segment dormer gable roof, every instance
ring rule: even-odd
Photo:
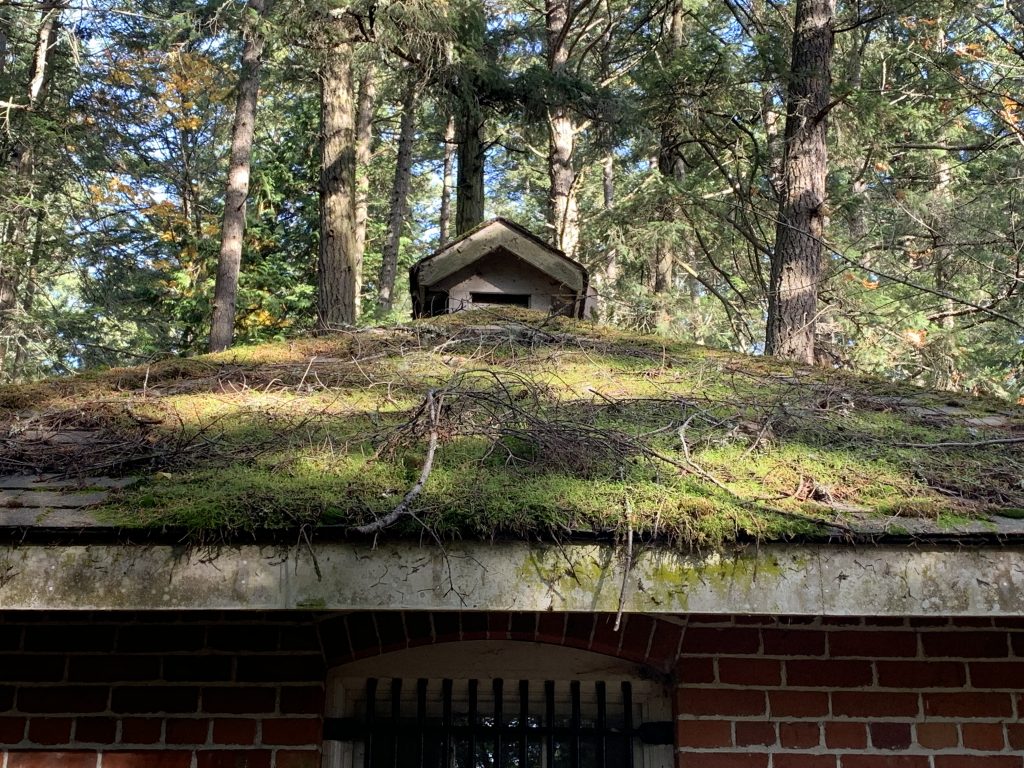
[[[420,286],[434,285],[499,248],[510,252],[527,263],[552,277],[581,295],[585,293],[588,282],[588,271],[580,264],[545,242],[525,228],[506,219],[499,217],[485,222],[460,236],[432,254],[420,260],[410,270],[410,287],[415,294]]]

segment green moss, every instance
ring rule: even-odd
[[[86,428],[129,452],[120,471],[141,473],[141,483],[113,495],[102,515],[125,526],[182,527],[200,534],[250,535],[262,530],[366,523],[393,510],[419,477],[430,431],[421,405],[429,388],[443,393],[438,448],[429,480],[397,532],[420,536],[425,525],[437,536],[560,535],[587,532],[667,537],[694,546],[711,546],[742,537],[777,539],[816,533],[854,508],[860,514],[942,520],[1024,509],[1019,446],[921,448],[950,441],[972,442],[1005,435],[1024,426],[1021,410],[998,403],[959,397],[954,408],[943,394],[688,345],[654,336],[639,337],[563,319],[549,321],[529,312],[513,312],[508,321],[476,312],[380,329],[239,349],[213,355],[0,390],[0,423],[14,435],[32,406],[61,429]],[[10,453],[13,460],[33,466],[89,465],[89,445],[76,454],[45,452],[27,439]],[[975,417],[993,413],[1001,417],[982,424]]]

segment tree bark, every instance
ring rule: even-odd
[[[444,153],[441,196],[439,218],[439,248],[447,244],[450,234],[451,212],[450,207],[453,174],[455,163],[455,158],[457,146],[456,141],[456,124],[454,116],[450,115],[447,120],[444,137]]]
[[[16,131],[11,160],[18,187],[15,193],[31,199],[32,204],[18,204],[0,233],[0,306],[0,377],[4,373],[8,355],[13,344],[17,355],[18,335],[13,327],[19,306],[24,309],[24,303],[18,300],[24,263],[24,244],[35,212],[42,220],[44,188],[40,181],[33,178],[35,171],[34,147],[27,122],[23,118],[20,122],[25,134]],[[32,58],[25,87],[26,104],[22,114],[37,112],[45,103],[52,77],[52,64],[51,51],[56,43],[60,28],[61,14],[68,5],[68,0],[48,0],[41,5]]]
[[[825,184],[828,164],[826,140],[827,116],[830,94],[835,0],[797,0],[795,26],[788,92],[782,191],[771,268],[766,335],[766,353],[810,364],[815,360],[815,332],[826,192]]]
[[[362,264],[356,248],[355,203],[355,108],[352,75],[353,44],[348,26],[342,19],[332,19],[330,34],[332,43],[320,72],[321,88],[320,142],[320,233],[317,287],[318,308],[317,327],[322,330],[356,323],[358,316]]]
[[[666,327],[670,321],[669,304],[674,281],[674,271],[676,244],[672,236],[662,235],[656,242],[653,267],[654,321],[656,327]],[[680,185],[684,181],[686,169],[680,148],[682,139],[682,128],[674,114],[668,114],[659,127],[658,171],[662,176]],[[683,4],[678,0],[671,5],[667,56],[669,60],[677,56],[683,45]],[[681,219],[681,213],[674,199],[676,195],[676,190],[669,185],[668,193],[673,200],[668,203],[664,216],[669,220],[675,221]]]
[[[462,104],[459,118],[457,159],[456,206],[456,236],[462,235],[483,222],[484,216],[484,176],[483,117],[479,106],[473,97],[469,96]]]
[[[419,81],[410,71],[403,96],[395,174],[391,194],[388,233],[382,253],[382,262],[379,282],[378,305],[381,312],[388,312],[392,309],[394,301],[394,290],[400,246],[400,239],[405,218],[411,175],[413,145],[415,136],[415,118]]]
[[[230,159],[221,232],[221,242],[215,286],[209,348],[211,352],[221,351],[231,346],[233,339],[237,292],[244,240],[252,151],[265,37],[259,26],[267,14],[266,0],[249,0],[247,9],[257,14],[255,20],[248,16],[242,31],[244,40],[234,119],[232,129]]]
[[[549,183],[549,219],[553,234],[552,243],[570,258],[575,258],[580,235],[578,202],[575,187],[574,151],[575,147],[575,124],[567,104],[559,102],[548,106],[549,154],[548,161]],[[570,24],[569,9],[569,0],[546,0],[546,39],[548,71],[554,78],[565,77],[569,56],[568,28]]]
[[[376,109],[376,67],[374,61],[369,61],[360,84],[358,95],[356,134],[356,201],[355,218],[356,232],[355,236],[357,256],[361,262],[365,254],[367,230],[369,191],[370,186],[369,169],[372,153],[372,132]]]

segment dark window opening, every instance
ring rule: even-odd
[[[425,299],[423,311],[420,315],[422,317],[430,317],[443,315],[448,312],[448,296],[447,292],[427,290],[425,294]]]
[[[530,298],[530,294],[516,294],[493,292],[471,292],[471,300],[473,304],[483,304],[513,306],[517,306],[525,308],[529,308]]]
[[[504,680],[380,680],[368,678],[357,717],[325,721],[325,738],[356,743],[355,767],[364,768],[634,768],[640,744],[672,744],[672,722],[635,725],[640,718],[630,682],[608,685],[602,681],[559,681],[531,682],[523,680],[506,685]]]

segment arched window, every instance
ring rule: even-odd
[[[328,715],[325,726],[325,768],[671,768],[673,735],[670,700],[665,681],[656,679],[636,665],[604,655],[538,643],[507,641],[465,641],[434,645],[386,654],[334,668],[329,676]]]

